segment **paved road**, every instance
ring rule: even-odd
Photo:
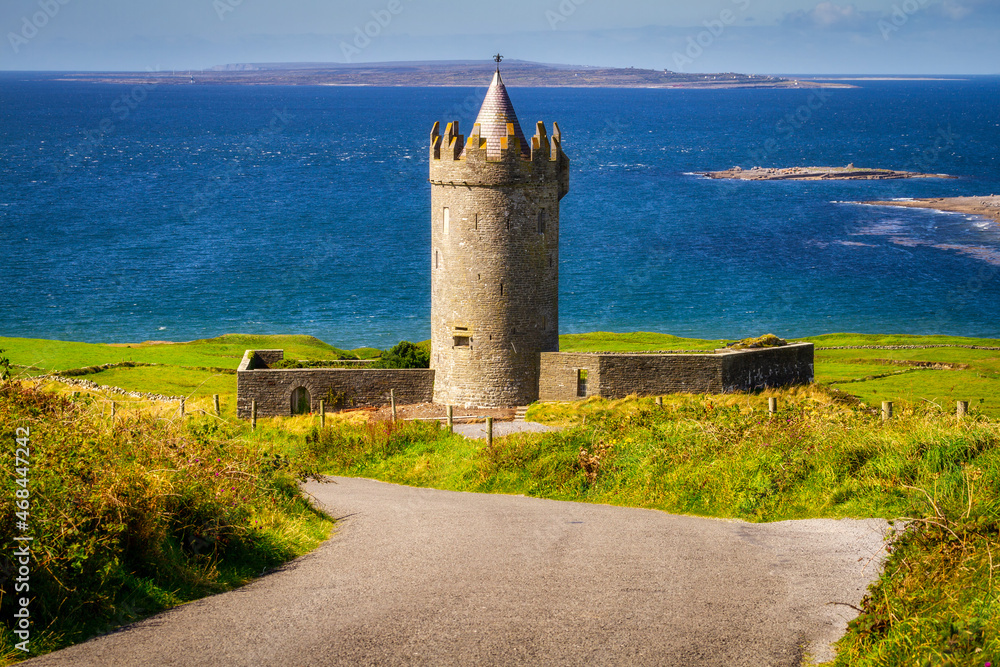
[[[310,484],[307,489],[340,520],[336,534],[315,552],[242,589],[186,605],[116,633],[30,662],[34,665],[624,665],[733,666],[798,665],[805,649],[816,651],[838,637],[856,605],[879,568],[884,521],[809,521],[762,525],[674,516],[658,512],[515,497],[465,494],[401,487],[365,480],[338,479],[333,484]]]

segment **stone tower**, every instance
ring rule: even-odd
[[[529,144],[521,129],[498,68],[469,139],[459,134],[458,122],[449,123],[443,134],[436,122],[430,136],[430,178],[432,193],[432,336],[431,368],[435,369],[434,402],[456,405],[486,407],[526,405],[538,399],[541,352],[558,351],[558,282],[559,202],[569,191],[569,161],[561,147],[561,136],[557,123],[550,138],[540,121]]]

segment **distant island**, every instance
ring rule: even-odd
[[[768,168],[755,167],[751,169],[744,169],[737,166],[725,171],[700,172],[697,174],[714,179],[750,180],[878,180],[921,178],[958,178],[945,174],[930,174],[882,169],[857,168],[852,164],[845,167],[812,167]]]
[[[102,83],[139,84],[145,83],[187,85],[308,85],[398,87],[475,87],[487,84],[496,66],[492,61],[426,61],[346,64],[336,63],[302,63],[234,64],[214,67],[207,70],[165,72],[78,72],[57,74],[56,80]],[[854,88],[844,83],[830,83],[760,75],[731,73],[709,74],[693,74],[651,69],[590,67],[507,60],[503,65],[505,79],[509,87],[688,88],[713,89],[752,88]]]
[[[869,205],[920,208],[924,208],[986,217],[1000,223],[1000,196],[996,195],[985,196],[917,199],[861,202]]]

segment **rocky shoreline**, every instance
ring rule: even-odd
[[[981,216],[989,218],[996,222],[1000,223],[1000,196],[991,195],[989,196],[917,199],[907,200],[875,201],[861,202],[868,205],[887,206],[930,209]]]
[[[766,168],[756,167],[746,170],[738,166],[728,170],[707,172],[701,172],[697,174],[713,179],[746,180],[857,180],[881,180],[923,178],[941,178],[952,179],[957,177],[945,174],[931,174],[883,169],[857,168],[852,164],[845,167],[812,167]]]

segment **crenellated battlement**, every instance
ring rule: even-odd
[[[540,121],[536,125],[536,134],[532,137],[531,144],[531,160],[533,161],[540,158],[540,155],[547,155],[550,161],[558,161],[562,155],[561,142],[561,133],[558,123],[553,122],[553,135],[551,141],[547,136],[546,129],[544,123]]]
[[[544,123],[540,120],[536,125],[536,133],[531,140],[530,153],[524,150],[518,137],[513,123],[507,123],[507,136],[500,139],[499,158],[489,156],[483,161],[494,162],[503,162],[512,157],[531,162],[545,160],[556,162],[564,156],[561,146],[561,134],[558,123],[553,123],[553,137],[549,139]],[[430,135],[431,160],[449,159],[454,160],[466,159],[468,154],[481,153],[488,156],[487,150],[492,147],[486,138],[481,136],[481,125],[477,122],[467,140],[459,131],[459,121],[448,122],[444,135],[440,129],[440,122],[435,122]]]
[[[435,122],[431,132],[431,160],[451,159],[454,160],[458,159],[461,154],[464,147],[464,138],[459,132],[459,125],[458,120],[447,124],[444,135],[440,134],[440,122]]]
[[[524,147],[512,122],[507,124],[507,135],[499,139],[500,145],[498,150],[490,144],[491,139],[482,136],[481,125],[477,122],[467,138],[460,133],[458,120],[448,123],[443,134],[439,122],[434,123],[430,136],[430,182],[441,185],[489,186],[537,183],[552,180],[561,181],[560,198],[568,193],[568,180],[569,160],[562,149],[561,132],[557,123],[553,123],[553,131],[550,138],[543,122],[536,123],[536,133],[530,140],[530,146]]]

